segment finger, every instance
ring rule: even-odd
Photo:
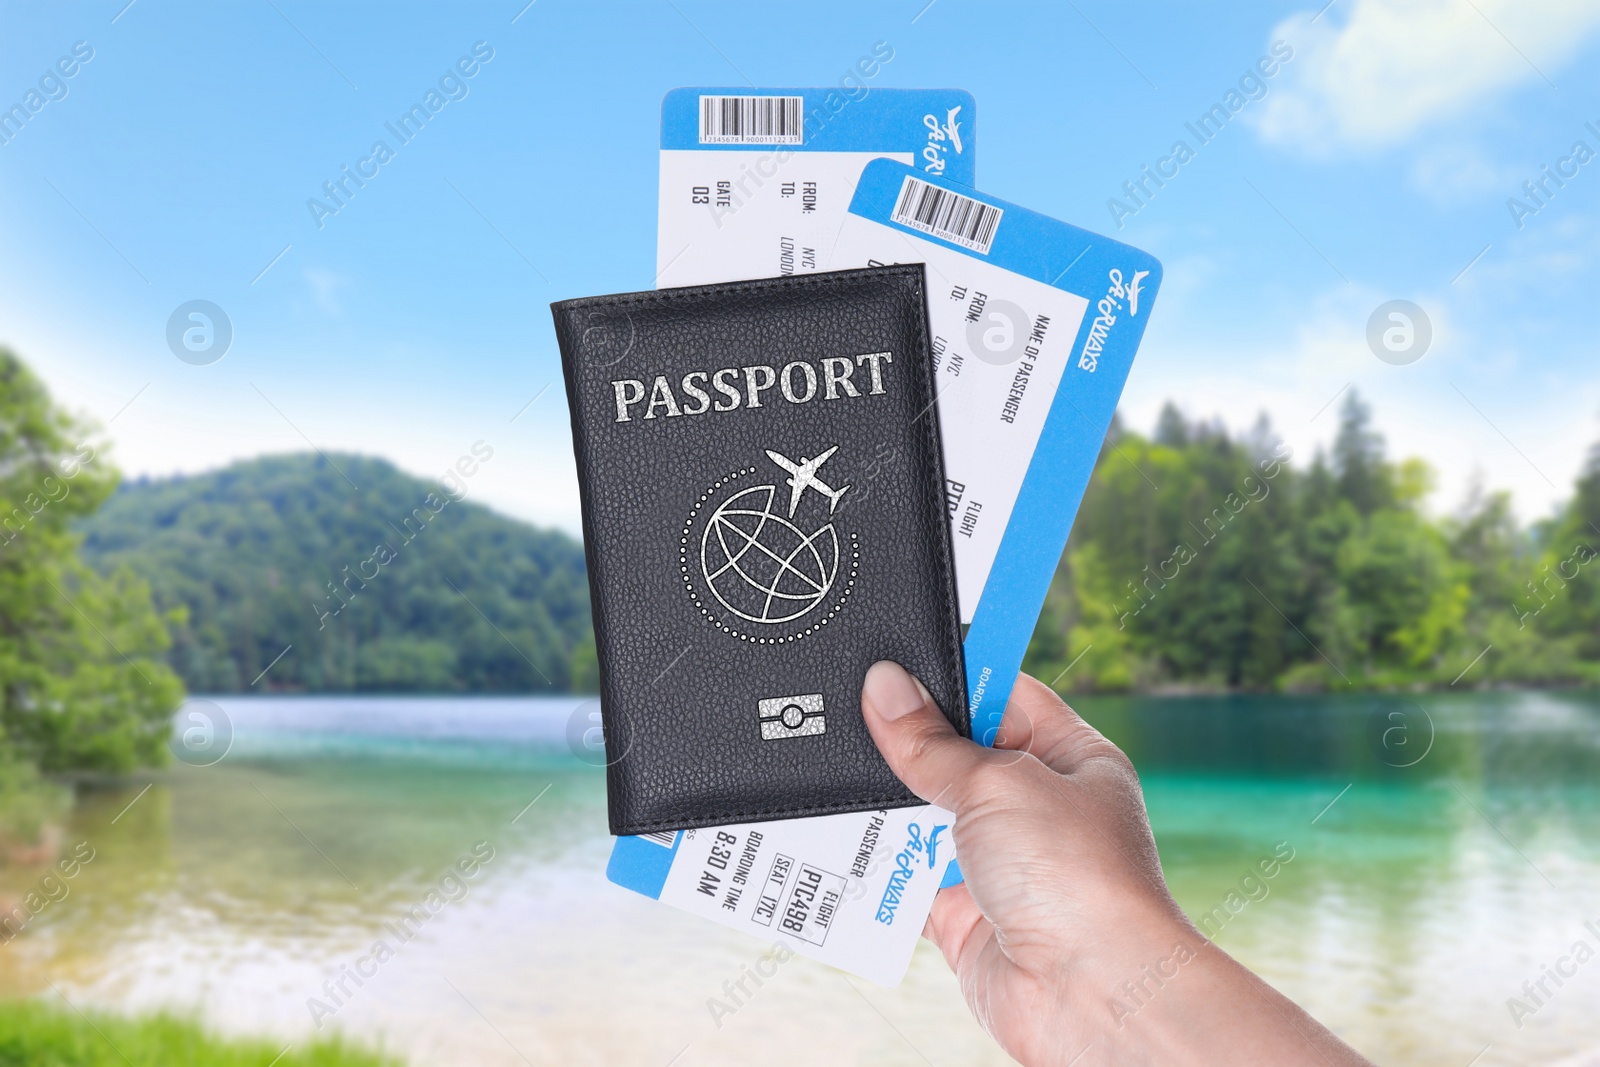
[[[1029,675],[1019,674],[994,742],[995,748],[1030,753],[1059,773],[1070,774],[1090,758],[1120,753],[1119,749],[1083,719],[1051,689]]]
[[[876,744],[895,775],[919,797],[960,814],[970,797],[977,772],[994,757],[991,751],[957,734],[922,684],[895,662],[881,660],[867,672],[862,698],[864,717]]]
[[[975,930],[986,921],[965,884],[941,889],[935,898],[922,935],[940,949],[950,967],[954,970]]]

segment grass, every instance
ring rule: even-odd
[[[285,1041],[254,1038],[224,1038],[209,1032],[195,1021],[164,1013],[130,1018],[93,1012],[86,1015],[34,1001],[0,1002],[0,1067],[270,1067],[399,1067],[400,1061],[335,1038],[297,1040],[284,1052]]]

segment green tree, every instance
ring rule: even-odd
[[[1600,447],[1592,455],[1573,500],[1558,518],[1530,533],[1516,527],[1507,495],[1474,494],[1456,516],[1438,522],[1423,510],[1434,476],[1421,460],[1391,461],[1360,395],[1346,398],[1333,447],[1297,471],[1264,418],[1243,438],[1232,438],[1220,424],[1188,421],[1174,404],[1164,405],[1150,440],[1115,425],[1100,456],[1024,664],[1046,679],[1061,677],[1065,686],[1096,689],[1223,688],[1333,688],[1451,683],[1474,665],[1473,681],[1559,682],[1600,679]]]
[[[166,627],[152,606],[147,586],[123,568],[102,577],[80,560],[74,523],[93,512],[115,487],[118,475],[89,439],[87,428],[56,407],[44,386],[13,353],[0,348],[0,731],[0,762],[33,764],[47,771],[84,769],[117,772],[164,761],[171,715],[183,696],[182,684],[159,657],[169,641]]]
[[[1372,430],[1370,408],[1352,388],[1341,409],[1341,422],[1332,450],[1333,467],[1340,496],[1364,515],[1393,502],[1392,492],[1393,478],[1384,457],[1384,441],[1381,435]]]
[[[1470,586],[1462,580],[1464,568],[1451,559],[1445,538],[1412,509],[1384,508],[1367,517],[1340,546],[1337,560],[1340,584],[1355,620],[1357,665],[1367,671],[1388,667],[1420,668],[1435,664],[1462,627]]]
[[[1540,531],[1542,545],[1516,587],[1512,610],[1519,620],[1519,630],[1532,630],[1546,637],[1570,640],[1574,655],[1590,662],[1600,660],[1600,443],[1591,448],[1573,497],[1556,520]]]

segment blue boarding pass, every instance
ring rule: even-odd
[[[963,617],[970,625],[965,646],[974,736],[991,743],[1145,323],[1160,277],[1160,265],[1144,253],[980,194],[916,165],[879,157],[851,180],[856,189],[817,270],[896,262],[927,262],[940,391],[939,403]],[[607,874],[618,884],[888,986],[901,980],[938,887],[957,882],[950,811],[923,807],[619,838]],[[681,280],[680,285],[737,276],[710,275]],[[1110,270],[1124,279],[1115,293]]]
[[[884,155],[915,166],[921,172],[972,185],[976,144],[975,102],[966,91],[951,89],[887,89],[862,84],[851,87],[780,89],[678,88],[667,93],[662,103],[657,264],[657,287],[694,285],[828,270],[827,259],[865,163]]]
[[[867,164],[830,258],[835,269],[901,262],[926,263],[930,322],[959,597],[968,632],[964,646],[974,738],[992,745],[1026,649],[1151,312],[1163,272],[1159,262],[1143,251],[888,160]]]

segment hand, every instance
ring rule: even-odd
[[[1365,1060],[1308,1015],[1198,933],[1165,887],[1137,776],[1128,758],[1033,677],[1019,676],[993,750],[957,736],[919,681],[892,662],[879,662],[868,672],[863,695],[864,718],[889,766],[917,795],[957,814],[953,834],[965,884],[940,891],[923,933],[944,953],[976,1018],[1010,1055],[1030,1066],[1098,1063],[1365,1064]]]

